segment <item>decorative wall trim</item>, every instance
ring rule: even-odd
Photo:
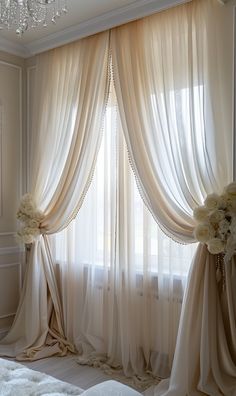
[[[4,315],[0,315],[0,320],[3,319],[5,319],[13,316],[17,313],[15,312],[13,313],[6,314]]]
[[[7,52],[14,55],[19,56],[23,58],[29,56],[29,52],[27,48],[24,45],[15,43],[15,42],[8,40],[2,37],[0,37],[0,50],[3,51]]]
[[[8,247],[1,247],[0,250],[0,256],[4,255],[17,254],[21,253],[22,251],[22,249],[18,246],[12,246]],[[0,265],[0,269],[2,267],[1,263]],[[9,266],[12,264],[7,264],[7,266]]]
[[[7,327],[1,329],[0,327],[0,340],[6,336],[10,329],[10,327],[5,328]]]
[[[22,285],[22,266],[20,262],[15,262],[17,263],[12,263],[0,265],[0,270],[4,268],[19,267],[19,271],[18,286],[18,293],[20,296],[20,293]],[[3,319],[5,319],[13,316],[17,313],[15,312],[9,312],[9,313],[1,315],[0,316],[0,320]]]
[[[39,53],[68,43],[111,28],[154,13],[170,7],[191,1],[192,0],[139,0],[139,1],[104,14],[68,28],[54,34],[49,35],[44,38],[31,42],[26,46],[31,56]]]
[[[192,0],[136,0],[135,2],[123,7],[114,10],[75,25],[53,34],[51,34],[41,39],[32,41],[32,42],[23,45],[17,44],[5,39],[0,39],[0,49],[22,57],[26,58],[44,51],[60,46],[79,39],[114,27],[131,21],[177,5],[191,1]]]
[[[18,199],[19,201],[22,195],[23,177],[23,161],[22,157],[23,141],[23,93],[23,85],[22,79],[23,73],[22,66],[17,65],[11,62],[7,62],[2,60],[0,60],[0,64],[14,68],[18,70],[19,72],[19,119],[20,117],[19,134],[20,147],[19,150],[19,162],[18,187],[18,191],[19,197],[18,195]],[[3,132],[3,124],[2,126],[2,134]],[[0,189],[1,191],[1,186]],[[1,203],[1,198],[0,201]],[[0,235],[1,237],[1,232]]]
[[[15,234],[15,232],[13,231],[11,232],[0,232],[0,237],[10,236],[14,236]]]
[[[30,94],[30,75],[31,71],[36,69],[36,66],[35,65],[27,67],[27,95],[26,112],[27,110],[26,119],[26,137],[27,141],[26,154],[26,188],[28,192],[29,182],[29,165],[30,161],[29,157],[30,151],[30,126],[29,122],[30,106],[31,99]]]

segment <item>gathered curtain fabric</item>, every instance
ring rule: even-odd
[[[115,87],[122,125],[131,162],[143,200],[164,232],[177,241],[187,243],[194,241],[193,230],[195,224],[192,215],[193,210],[211,192],[222,193],[224,186],[232,180],[232,156],[231,109],[226,106],[228,102],[225,90],[221,82],[225,71],[221,56],[228,45],[222,41],[224,25],[224,10],[217,1],[196,0],[189,3],[147,18],[113,29],[111,36],[111,42]],[[170,381],[162,383],[156,389],[156,395],[179,396],[205,394],[214,396],[235,394],[236,384],[236,350],[234,340],[236,329],[235,301],[233,302],[233,282],[235,270],[235,260],[231,261],[226,269],[225,292],[216,282],[216,256],[211,256],[205,247],[200,245],[193,261],[182,310],[175,356]]]
[[[56,354],[63,355],[70,351],[74,351],[73,345],[65,338],[63,318],[61,304],[49,242],[47,234],[54,233],[66,227],[76,215],[82,203],[91,180],[101,139],[101,129],[109,88],[108,70],[109,54],[109,32],[105,32],[39,55],[36,68],[36,74],[29,171],[30,169],[28,190],[32,195],[38,208],[43,211],[45,217],[41,225],[42,233],[33,244],[29,255],[21,298],[13,325],[6,337],[1,341],[0,350],[0,355],[32,360]]]
[[[125,382],[142,391],[159,380],[153,377],[164,378],[169,377],[173,359],[184,289],[190,264],[196,245],[180,245],[168,238],[159,228],[141,199],[129,161],[124,137],[119,118],[113,84],[112,83],[105,118],[105,127],[102,141],[92,182],[83,204],[77,216],[65,230],[50,237],[53,257],[59,269],[59,288],[62,296],[63,314],[67,338],[73,341],[80,354],[78,362],[101,368],[112,377]]]

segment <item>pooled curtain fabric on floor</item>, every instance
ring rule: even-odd
[[[47,234],[53,233],[66,227],[75,216],[81,205],[90,182],[100,144],[102,119],[104,114],[108,91],[108,65],[109,33],[106,32],[48,52],[39,56],[37,64],[34,101],[34,107],[30,163],[30,182],[28,191],[32,194],[38,208],[44,212],[45,216],[42,226],[42,233],[33,245],[29,256],[21,299],[13,325],[7,336],[0,343],[0,355],[16,357],[20,359],[35,359],[56,354],[64,355],[69,350],[73,351],[73,346],[65,340],[64,327],[61,306]]]
[[[186,243],[193,241],[193,226],[192,211],[195,206],[202,203],[207,194],[213,192],[221,193],[224,187],[232,178],[231,129],[225,130],[225,125],[229,125],[231,115],[224,102],[224,91],[220,82],[223,75],[219,58],[219,50],[221,22],[218,18],[219,11],[224,12],[218,2],[214,1],[197,0],[176,8],[113,30],[111,38],[115,85],[120,115],[132,165],[144,200],[162,229],[175,240]],[[232,308],[233,281],[228,276],[226,284],[226,294],[217,287],[215,274],[216,268],[216,258],[208,253],[205,247],[200,246],[193,262],[183,307],[174,362],[168,391],[168,384],[162,384],[157,387],[157,395],[194,396],[199,394],[232,396],[236,394],[236,361],[235,348],[231,342],[236,327],[235,301]],[[235,270],[235,263],[233,260],[225,272],[234,274]]]

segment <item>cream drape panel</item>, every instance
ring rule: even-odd
[[[56,354],[64,355],[68,349],[73,351],[73,346],[65,338],[59,293],[57,287],[56,278],[47,235],[58,231],[66,227],[79,210],[90,182],[100,144],[102,119],[104,114],[108,91],[108,65],[109,33],[106,32],[48,52],[39,56],[37,63],[33,114],[30,165],[30,182],[28,188],[35,200],[38,208],[44,212],[45,218],[42,224],[42,234],[31,248],[27,266],[24,285],[18,310],[12,328],[0,345],[0,354],[7,356],[16,356],[20,359],[35,359]]]
[[[216,0],[198,0],[127,25],[112,30],[111,40],[115,85],[120,114],[131,161],[143,199],[162,229],[175,240],[186,243],[194,241],[192,211],[196,205],[201,203],[207,194],[213,192],[222,192],[223,188],[232,178],[231,110],[224,105],[228,102],[221,79],[223,75],[222,62],[218,55],[224,52],[221,39],[217,40],[223,34],[222,25],[224,10]],[[235,303],[232,299],[233,284],[229,276],[226,285],[226,294],[217,286],[215,276],[216,258],[211,256],[201,245],[193,263],[182,311],[178,340],[169,388],[167,384],[162,384],[157,389],[157,395],[179,396],[207,394],[214,396],[222,394],[229,396],[235,395],[236,383],[236,363],[235,348],[231,346],[236,324]],[[227,273],[235,273],[235,262],[231,261]]]
[[[236,347],[235,343],[236,337],[235,289],[236,273],[236,267],[235,256],[225,268],[225,291],[219,291],[219,286],[216,281],[215,264],[215,257],[208,252],[205,246],[200,245],[191,269],[181,316],[174,360],[170,380],[162,381],[155,391],[155,396],[182,396],[189,395],[234,396],[236,392]]]

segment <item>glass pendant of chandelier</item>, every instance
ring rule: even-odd
[[[26,31],[31,28],[35,28],[39,26],[47,27],[50,22],[56,23],[57,19],[67,12],[67,0],[0,0],[0,29],[15,29],[16,33],[21,36]]]

